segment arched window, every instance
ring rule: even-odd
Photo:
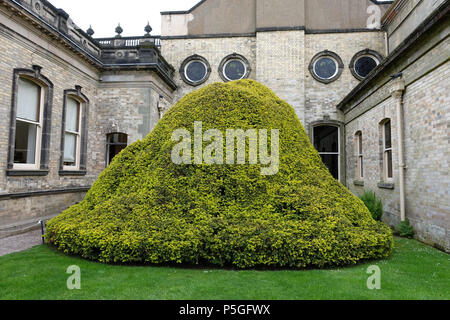
[[[393,178],[393,159],[392,140],[391,119],[385,119],[381,124],[382,135],[383,157],[383,177],[384,181],[391,181]]]
[[[80,163],[81,134],[81,118],[83,111],[82,103],[70,95],[66,100],[65,117],[64,144],[63,161],[65,170],[73,169],[75,170],[79,169]]]
[[[89,106],[89,101],[85,95],[81,91],[82,87],[76,85],[75,89],[64,90],[63,118],[62,121],[61,148],[60,175],[86,175],[87,157],[87,126]]]
[[[14,156],[14,162],[15,168],[19,168],[38,169],[40,156],[40,145],[42,136],[43,114],[42,88],[34,82],[26,78],[20,77],[18,80],[18,87],[17,106],[15,139]]]
[[[119,154],[122,150],[126,148],[128,144],[128,138],[127,134],[121,133],[112,133],[107,135],[107,141],[106,162],[107,167],[112,161],[115,156]]]
[[[25,69],[15,69],[13,81],[13,94],[11,115],[7,175],[14,176],[42,176],[48,174],[50,135],[51,124],[50,126],[52,103],[53,85],[47,78],[42,75],[40,66],[34,65],[33,70]]]
[[[317,150],[321,156],[324,163],[329,169],[334,178],[338,180],[340,179],[340,147],[339,140],[340,138],[339,127],[330,125],[320,125],[313,128],[313,139],[314,145]]]
[[[357,161],[356,166],[356,179],[359,180],[363,180],[364,176],[364,167],[363,162],[364,158],[363,153],[363,140],[362,133],[363,132],[359,131],[355,134],[356,152]]]

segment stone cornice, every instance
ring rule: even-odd
[[[420,25],[385,59],[373,70],[371,74],[358,84],[337,106],[337,109],[345,112],[356,98],[365,90],[372,85],[384,70],[400,59],[403,55],[411,46],[420,41],[427,32],[440,22],[447,21],[449,17],[450,6],[448,5],[448,1],[446,1],[438,8]]]
[[[11,12],[16,19],[19,18],[30,24],[40,32],[49,37],[62,46],[79,57],[84,62],[96,68],[100,71],[115,69],[126,70],[132,69],[141,70],[144,68],[155,71],[174,91],[177,87],[173,79],[174,69],[163,57],[158,47],[153,43],[146,43],[147,38],[140,44],[133,46],[108,46],[104,47],[96,40],[92,38],[79,28],[73,29],[83,36],[83,43],[79,43],[70,37],[64,27],[53,25],[34,12],[29,8],[25,7],[19,0],[0,0],[0,6]],[[49,8],[64,19],[68,19],[68,14],[61,10],[54,7],[47,1],[41,0],[42,4],[49,6]],[[137,59],[121,59],[123,53],[129,51],[134,51],[139,53]],[[116,53],[118,54],[111,59],[106,59],[105,52]],[[94,54],[86,48],[90,46],[98,50],[98,54]]]

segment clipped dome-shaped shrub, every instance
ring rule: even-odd
[[[70,208],[47,224],[47,240],[61,251],[106,263],[197,264],[211,264],[244,268],[263,266],[270,267],[320,267],[353,264],[366,259],[384,258],[390,255],[394,244],[391,230],[383,223],[374,221],[365,205],[347,189],[332,177],[309,140],[303,127],[292,108],[264,86],[250,79],[235,82],[213,84],[187,95],[171,108],[148,137],[131,145],[119,154],[94,184],[82,202]],[[271,151],[271,129],[279,129],[279,167],[277,174],[263,175],[260,171],[268,165],[249,164],[248,150],[245,164],[200,164],[175,164],[172,160],[172,152],[179,142],[171,138],[175,130],[186,128],[194,139],[194,122],[201,122],[203,134],[210,129],[219,129],[226,138],[226,129],[267,129]],[[223,156],[227,152],[224,137]],[[202,142],[205,149],[210,143]]]

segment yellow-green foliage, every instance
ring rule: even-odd
[[[176,263],[229,265],[241,268],[260,266],[277,267],[290,267],[325,266],[353,264],[365,259],[383,258],[389,256],[393,247],[393,238],[390,229],[382,223],[374,221],[363,203],[330,175],[308,138],[292,107],[280,99],[266,87],[253,81],[245,80],[225,84],[217,83],[189,94],[171,108],[149,136],[125,149],[102,174],[81,203],[70,208],[47,224],[47,240],[62,251],[98,261],[123,263],[132,262],[161,264]],[[218,129],[225,135],[225,129],[268,129],[280,129],[280,166],[278,175],[261,176],[260,165],[174,165],[171,160],[171,150],[176,143],[170,139],[175,129],[186,128],[193,134],[194,121],[203,121],[203,130]]]

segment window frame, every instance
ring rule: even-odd
[[[53,84],[48,78],[41,74],[42,67],[33,64],[32,69],[19,68],[13,69],[13,77],[10,119],[9,141],[8,150],[8,158],[6,174],[9,176],[43,176],[48,175],[49,171],[50,142],[51,128],[51,120],[53,101]],[[35,164],[21,164],[15,163],[15,157],[16,135],[17,131],[16,126],[16,121],[20,121],[37,125],[36,140]],[[40,88],[39,107],[39,122],[28,121],[17,117],[18,106],[19,82],[20,78],[30,81]]]
[[[236,81],[249,78],[250,74],[252,70],[251,66],[247,58],[244,56],[240,54],[236,53],[231,53],[233,54],[228,55],[222,59],[221,63],[219,64],[218,71],[219,75],[224,82]],[[245,73],[240,79],[232,80],[228,78],[225,72],[225,69],[229,62],[236,61],[236,60],[241,62],[244,65],[245,69]]]
[[[64,141],[66,134],[70,134],[75,136],[75,165],[71,166],[65,165],[63,160],[63,171],[78,171],[80,168],[80,159],[81,151],[80,153],[81,146],[82,126],[83,104],[77,99],[73,95],[68,95],[66,99],[68,100],[70,99],[74,100],[77,104],[77,131],[71,131],[64,127]],[[64,145],[63,154],[65,149]],[[64,159],[64,153],[63,156]]]
[[[208,69],[207,65],[202,61],[200,60],[190,60],[186,65],[184,69],[184,75],[186,79],[190,82],[195,83],[201,82],[207,77]],[[205,73],[202,79],[195,81],[190,78],[188,74],[188,69],[191,64],[193,64],[194,63],[199,63],[203,65],[205,69]]]
[[[128,139],[129,135],[123,132],[112,132],[107,134],[106,135],[106,150],[105,161],[105,165],[107,168],[110,164],[111,163],[111,159],[109,157],[109,153],[111,145],[112,146],[125,146],[125,148],[128,147]],[[109,137],[115,134],[120,134],[125,135],[127,139],[127,143],[110,143],[109,141]]]
[[[42,133],[44,110],[43,106],[44,104],[44,98],[43,87],[35,81],[25,76],[19,76],[19,84],[21,78],[33,83],[39,89],[38,102],[37,106],[38,110],[37,114],[38,116],[38,120],[37,122],[25,119],[18,117],[16,112],[15,125],[17,129],[17,121],[34,125],[36,126],[35,149],[35,155],[34,164],[21,164],[15,162],[15,155],[14,157],[13,170],[39,170],[40,168],[41,155]],[[18,87],[20,86],[18,83]]]
[[[211,72],[211,68],[209,62],[203,57],[199,55],[195,54],[186,58],[182,63],[179,70],[180,75],[182,80],[187,84],[191,86],[198,86],[204,83],[209,79]],[[188,78],[186,74],[186,70],[188,65],[195,61],[197,61],[203,63],[206,67],[206,74],[204,78],[202,80],[198,81],[193,81]]]
[[[326,50],[325,50],[321,52],[320,52],[314,56],[311,60],[309,65],[309,69],[310,73],[315,80],[324,84],[328,84],[333,82],[339,79],[342,74],[344,69],[344,65],[342,60],[339,55],[334,52]],[[329,58],[336,62],[336,66],[337,70],[333,77],[326,79],[320,77],[316,74],[315,70],[315,66],[318,61],[323,58]]]
[[[333,57],[329,56],[322,56],[315,60],[313,64],[313,71],[316,76],[321,79],[326,81],[332,79],[337,75],[339,71],[338,62]],[[329,59],[334,62],[335,66],[336,69],[334,74],[330,77],[326,78],[319,76],[317,73],[316,67],[318,62],[322,60],[323,59]]]
[[[377,68],[383,60],[383,56],[376,51],[367,48],[367,49],[360,51],[354,55],[349,65],[350,70],[352,74],[356,79],[360,81],[364,80],[367,76],[365,77],[360,76],[355,69],[356,63],[360,58],[365,57],[370,57],[374,59],[376,61],[377,65],[371,72]]]
[[[76,85],[75,89],[64,90],[63,110],[62,115],[61,134],[60,157],[60,166],[59,175],[62,176],[81,176],[87,174],[87,151],[88,129],[89,100],[81,91],[82,87]],[[78,133],[66,130],[66,121],[67,103],[68,99],[72,99],[78,102],[79,109],[78,114],[78,125],[79,131]],[[71,134],[78,134],[76,143],[75,162],[75,166],[68,166],[64,164],[65,135],[67,132]]]
[[[363,142],[362,131],[358,131],[355,135],[356,151],[357,162],[356,163],[356,180],[358,180],[362,181],[364,178],[364,161],[363,146]]]
[[[392,123],[391,119],[385,119],[382,123],[382,159],[383,177],[383,181],[388,182],[392,182],[394,179],[393,155],[392,134]],[[387,124],[389,124],[391,133],[390,136],[390,147],[387,147],[387,141],[386,128]],[[389,176],[389,152],[390,154],[390,164],[392,176]]]
[[[320,155],[337,155],[338,159],[338,178],[337,180],[341,182],[345,181],[345,173],[346,169],[342,166],[345,164],[345,159],[342,158],[345,156],[345,150],[343,145],[342,138],[344,128],[343,124],[338,121],[329,120],[327,121],[319,121],[313,122],[310,126],[310,140],[314,147]],[[314,137],[315,139],[314,130],[319,127],[325,127],[323,126],[332,127],[336,127],[338,134],[338,144],[337,148],[338,152],[322,152],[318,151],[315,147]]]

